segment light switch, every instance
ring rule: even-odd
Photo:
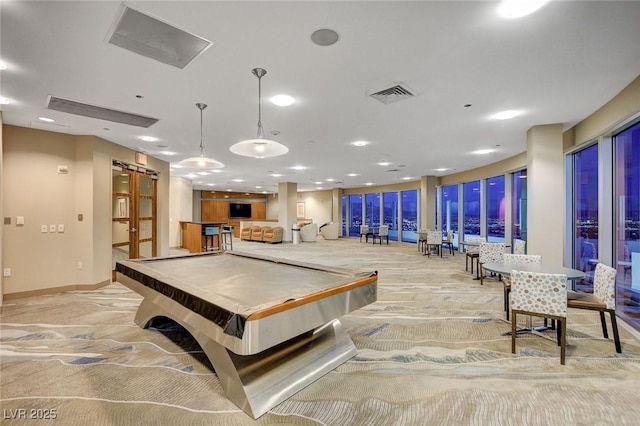
[[[24,216],[17,216],[16,219],[16,225],[22,226],[23,224],[24,226]]]
[[[57,229],[58,233],[64,233],[64,224],[58,224]]]
[[[55,224],[51,224],[50,226],[49,224],[49,232],[51,233],[55,233],[57,228]]]
[[[46,225],[41,225],[41,232],[43,233],[47,233],[48,231],[48,226]]]

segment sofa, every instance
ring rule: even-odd
[[[270,244],[278,243],[282,243],[284,230],[282,227],[267,227],[267,229],[264,229],[262,235],[262,241],[266,243],[272,243]]]

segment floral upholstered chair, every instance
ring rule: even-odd
[[[485,237],[468,237],[465,242],[469,243],[478,244],[478,246],[471,246],[471,248],[466,251],[465,268],[468,271],[468,262],[471,258],[471,274],[473,274],[473,266],[474,260],[478,261],[477,260],[479,256],[479,244],[487,241]],[[479,269],[478,272],[479,274]]]
[[[483,263],[498,262],[503,262],[503,258],[505,249],[505,243],[481,243],[479,250],[478,266],[480,277],[480,281],[481,285],[483,284],[484,274],[482,267]]]
[[[503,256],[503,260],[505,263],[522,264],[541,264],[541,255],[512,254],[506,253]],[[509,320],[509,296],[511,289],[511,277],[507,276],[503,276],[504,298],[504,309],[506,313],[506,320]]]
[[[617,271],[613,268],[598,262],[596,266],[594,276],[594,294],[571,291],[568,292],[568,307],[572,308],[598,311],[600,315],[604,338],[608,338],[605,315],[605,312],[609,312],[614,336],[614,341],[617,353],[621,353],[621,347],[616,318],[615,309],[615,284]]]
[[[435,231],[431,231],[427,234],[426,249],[426,253],[429,257],[432,249],[435,249],[436,253],[442,257],[442,231],[437,231],[433,230]]]
[[[512,317],[511,321],[512,329],[511,337],[512,343],[512,353],[516,354],[516,323],[518,314],[530,315],[557,320],[558,343],[561,348],[560,363],[565,365],[566,333],[567,301],[567,276],[563,274],[552,274],[528,272],[513,270],[511,274],[511,309]]]
[[[525,254],[526,244],[525,240],[517,239],[514,242],[514,248],[513,253],[516,254]]]

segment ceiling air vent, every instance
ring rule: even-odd
[[[123,10],[116,20],[113,31],[108,35],[108,43],[115,45],[138,54],[181,69],[183,68],[212,45],[212,42],[171,25],[158,19],[124,5]]]
[[[96,106],[56,97],[49,96],[47,102],[47,109],[93,118],[114,122],[140,127],[148,127],[157,122],[158,119]]]
[[[396,102],[411,98],[415,96],[415,92],[410,89],[405,85],[401,83],[392,86],[371,94],[369,96],[385,104]]]

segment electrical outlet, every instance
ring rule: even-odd
[[[58,233],[64,233],[65,229],[64,224],[59,224],[58,223],[57,228]]]
[[[50,224],[49,227],[49,232],[51,233],[55,233],[57,228],[55,224]]]
[[[3,271],[3,275],[4,277],[8,277],[11,276],[11,268],[4,268]]]
[[[46,225],[41,225],[41,232],[43,233],[47,233],[48,231],[48,226]]]
[[[82,262],[78,261],[77,264],[77,269],[79,269],[79,270],[83,268],[83,266]]]

